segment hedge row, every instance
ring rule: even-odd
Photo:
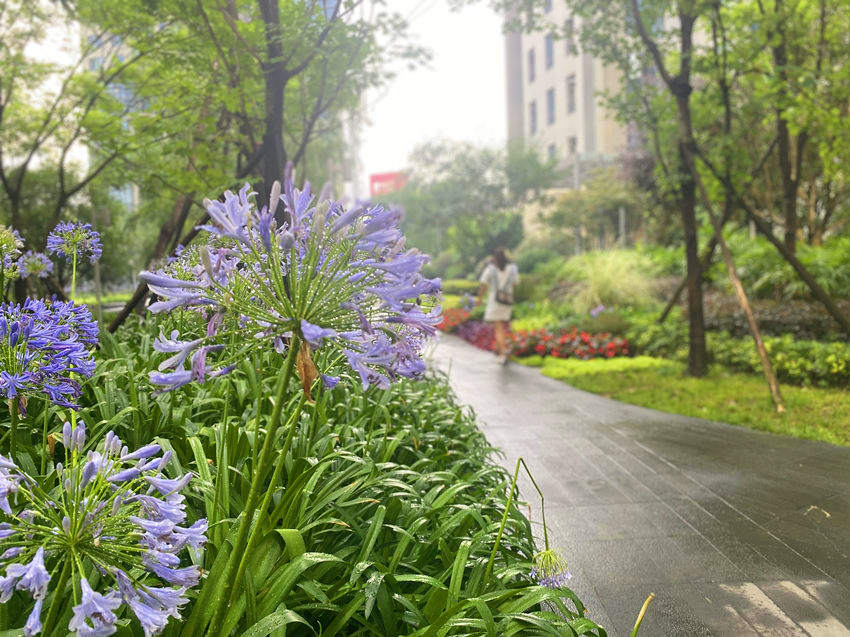
[[[850,383],[850,344],[842,342],[824,342],[812,340],[799,340],[789,334],[781,336],[765,336],[763,340],[778,378],[781,382],[798,385],[833,386],[844,386]],[[687,325],[679,322],[669,322],[662,325],[657,324],[636,326],[630,330],[629,339],[635,353],[686,361],[688,352],[688,338]],[[710,362],[722,365],[729,369],[758,374],[762,373],[760,358],[750,337],[737,338],[726,332],[711,332],[706,335]]]

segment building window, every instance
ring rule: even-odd
[[[552,160],[556,159],[556,148],[555,144],[550,144],[547,149],[548,157],[551,161]]]
[[[547,112],[547,124],[554,124],[555,120],[555,93],[554,88],[548,89],[546,94]]]
[[[578,50],[575,39],[575,25],[574,20],[571,16],[566,22],[565,27],[565,33],[566,51],[567,55],[577,55]]]
[[[533,135],[537,132],[537,108],[536,101],[531,101],[529,105],[529,114],[530,134]]]
[[[577,152],[577,136],[572,136],[568,138],[568,151],[569,155],[574,156]]]
[[[546,69],[552,68],[554,61],[554,40],[551,34],[545,37],[545,65]]]
[[[528,54],[528,78],[529,84],[535,80],[536,73],[535,68],[535,53],[534,49],[529,49]]]
[[[567,77],[566,84],[567,106],[567,113],[574,113],[576,110],[576,79],[574,74]]]
[[[545,13],[547,13],[551,12],[553,3],[552,0],[546,0],[545,3],[544,7]]]

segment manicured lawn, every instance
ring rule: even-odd
[[[521,363],[540,367],[544,375],[566,382],[575,387],[629,403],[674,413],[720,421],[752,428],[850,446],[850,393],[844,390],[781,386],[788,412],[782,415],[775,413],[766,385],[761,377],[727,372],[719,368],[712,368],[707,378],[697,379],[684,376],[684,367],[679,363],[647,357],[583,360],[530,357],[516,360]]]
[[[102,303],[125,303],[132,297],[132,291],[126,291],[128,292],[107,293],[103,294],[101,298]],[[97,304],[96,295],[93,293],[77,294],[75,300],[78,304],[95,305]]]

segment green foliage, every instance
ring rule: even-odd
[[[850,382],[850,344],[843,342],[826,342],[807,340],[796,340],[791,334],[778,337],[764,336],[763,340],[775,372],[780,382],[801,385],[844,387]],[[687,326],[681,321],[669,319],[664,324],[650,323],[635,323],[626,334],[635,353],[664,357],[680,361],[687,361]],[[709,332],[707,336],[709,354],[711,361],[728,369],[756,374],[761,374],[761,362],[751,337],[733,338],[726,332]]]
[[[653,299],[655,293],[653,278],[656,272],[654,265],[650,259],[633,250],[612,250],[587,253],[573,258],[566,262],[558,273],[561,280],[571,284],[567,297],[575,310],[582,314],[599,305],[608,307],[637,306],[645,305]]]
[[[295,432],[273,475],[264,480],[271,504],[240,595],[227,611],[223,625],[227,634],[266,635],[285,627],[287,635],[401,635],[606,634],[584,616],[584,606],[569,589],[552,590],[532,585],[528,574],[535,550],[531,527],[516,504],[511,505],[488,587],[483,587],[483,577],[505,508],[509,476],[492,458],[494,451],[479,431],[470,412],[456,404],[445,378],[399,383],[388,390],[364,389],[342,368],[343,381],[333,390],[318,390],[315,404],[305,403],[297,381],[287,391],[283,413],[299,416],[286,424]],[[167,637],[198,635],[210,616],[236,526],[257,466],[257,430],[268,428],[275,378],[262,378],[256,371],[282,364],[277,353],[255,354],[224,379],[153,397],[147,376],[152,356],[152,333],[182,326],[178,314],[152,324],[137,323],[124,326],[116,336],[104,335],[96,373],[83,394],[81,414],[93,438],[114,429],[132,448],[154,439],[175,452],[175,471],[193,470],[197,475],[187,493],[190,519],[209,518],[209,542],[198,557],[209,575],[184,613],[184,622],[172,622],[163,634]],[[31,400],[30,421],[41,424],[44,405]]]
[[[446,242],[454,252],[460,256],[460,261],[466,274],[474,274],[477,265],[494,252],[497,248],[512,249],[520,243],[523,237],[523,222],[521,214],[509,211],[496,211],[476,216],[466,216],[458,218],[453,226],[447,232]]]
[[[633,226],[637,224],[650,205],[647,194],[632,183],[617,176],[613,169],[606,169],[601,171],[580,188],[571,190],[559,196],[553,206],[541,212],[540,219],[545,229],[547,245],[574,248],[574,228],[578,225],[585,226],[595,233],[600,230],[608,236],[616,236],[618,232],[619,212],[622,209]]]
[[[752,239],[742,231],[729,236],[730,248],[733,252],[737,270],[747,291],[757,298],[789,299],[796,298],[809,298],[809,289],[799,278],[791,267],[767,240],[760,236]],[[832,296],[846,299],[850,298],[850,261],[847,257],[850,252],[850,237],[835,237],[821,246],[810,246],[803,244],[799,245],[797,256],[822,287]],[[714,279],[722,282],[727,278],[722,263],[716,263],[712,269],[711,274]]]
[[[850,446],[850,429],[846,416],[850,403],[850,395],[842,389],[824,389],[789,387],[781,388],[789,412],[777,415],[763,378],[750,374],[731,373],[718,367],[712,368],[706,378],[700,379],[684,376],[684,364],[656,359],[638,368],[628,369],[631,362],[645,357],[633,359],[614,358],[610,360],[578,361],[546,359],[543,368],[544,373],[579,388],[629,403],[669,412],[739,425],[754,429]],[[584,372],[596,368],[597,372]]]
[[[476,280],[464,279],[442,279],[442,290],[444,294],[457,295],[469,294],[476,295],[480,285]]]
[[[498,247],[512,249],[522,241],[522,219],[515,209],[529,192],[536,195],[554,183],[556,176],[553,161],[544,162],[535,150],[523,147],[511,147],[506,151],[453,142],[431,142],[420,145],[411,153],[408,186],[384,198],[386,203],[400,205],[405,211],[403,227],[409,243],[425,252],[438,255],[433,264],[435,273],[451,277],[469,275],[480,261]]]
[[[544,375],[560,380],[567,380],[571,381],[579,377],[593,376],[601,374],[616,374],[630,372],[638,372],[648,370],[678,370],[677,364],[671,361],[647,356],[638,356],[631,358],[624,357],[604,358],[599,358],[584,360],[572,358],[562,359],[550,357],[543,358],[535,357],[530,363],[523,359],[516,359],[524,364],[535,367],[541,367]]]
[[[539,267],[548,262],[562,258],[558,252],[554,249],[526,242],[516,252],[515,258],[519,271],[524,274],[530,274],[535,272]]]
[[[779,336],[787,334],[801,340],[844,341],[850,340],[850,335],[843,333],[834,319],[819,302],[799,299],[784,300],[764,299],[751,299],[751,307],[761,333]],[[705,298],[706,328],[712,331],[726,331],[737,337],[746,337],[750,333],[748,321],[736,297],[712,293]],[[850,313],[850,300],[839,300],[835,302],[841,311]]]

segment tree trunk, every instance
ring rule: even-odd
[[[687,287],[687,277],[684,277],[668,301],[666,306],[657,320],[657,324],[663,324]],[[701,257],[701,272],[704,273],[710,268],[712,259],[717,245],[717,240],[715,236],[712,236]],[[725,226],[731,217],[732,207],[728,206],[724,211],[723,217],[721,221],[721,227]]]
[[[146,267],[150,268],[165,255],[174,235],[182,225],[181,220],[185,220],[186,216],[192,205],[193,192],[187,195],[180,195],[175,202],[170,219],[161,228],[157,240]],[[141,302],[147,294],[147,285],[142,281],[137,287],[133,295],[109,325],[108,331],[113,332],[119,327]]]
[[[776,44],[772,48],[773,58],[780,84],[779,96],[781,105],[776,108],[776,121],[779,165],[782,184],[782,215],[784,226],[784,241],[787,251],[792,254],[796,253],[797,232],[799,225],[797,214],[797,195],[799,175],[792,164],[791,155],[791,137],[787,121],[783,112],[788,83],[788,62],[787,39],[783,21],[785,16],[779,16],[775,38]],[[775,0],[775,11],[777,15],[783,11],[784,0]],[[798,156],[803,151],[802,144],[797,147]]]
[[[284,90],[287,80],[287,76],[283,58],[279,4],[278,0],[258,0],[259,5],[264,24],[266,47],[268,59],[264,66],[265,96],[265,112],[263,142],[264,152],[262,162],[263,184],[254,184],[258,194],[258,201],[268,201],[272,184],[277,180],[282,180],[287,159],[286,152],[283,144],[284,98]],[[276,213],[278,225],[282,225],[285,220],[285,210],[283,206],[279,206]]]
[[[786,249],[792,254],[796,254],[796,241],[798,224],[796,199],[797,193],[797,183],[796,178],[792,173],[792,168],[790,154],[790,135],[787,123],[781,113],[777,112],[778,153],[782,182],[782,215],[784,223],[784,241]]]
[[[771,364],[749,301],[739,276],[736,271],[732,255],[722,235],[722,223],[716,216],[704,185],[698,172],[693,154],[688,154],[689,167],[696,183],[704,206],[713,226],[715,239],[720,248],[725,265],[739,303],[746,316],[749,328],[759,355],[764,375],[777,413],[782,413],[786,411],[778,382]],[[727,186],[725,192],[724,218],[728,217],[731,212],[733,195]]]
[[[689,343],[688,371],[691,376],[700,377],[705,375],[707,367],[702,282],[702,270],[698,252],[698,240],[695,210],[696,199],[695,194],[695,185],[688,170],[684,147],[680,146],[680,154],[678,170],[680,171],[679,204],[685,238],[687,273],[686,286],[688,294]]]

